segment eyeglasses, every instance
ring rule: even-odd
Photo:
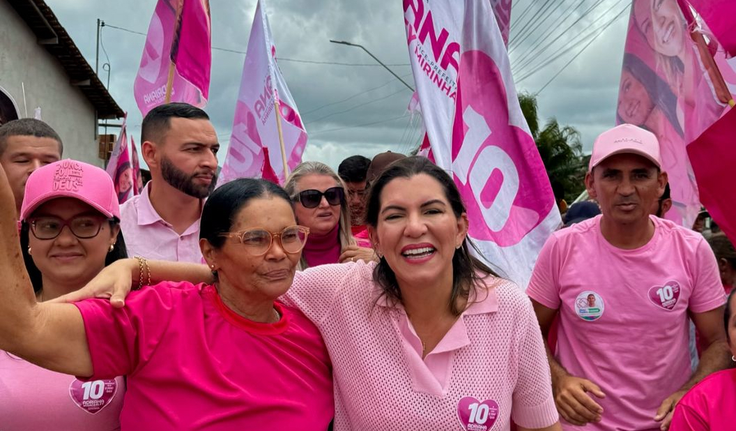
[[[311,189],[300,192],[297,196],[302,205],[306,208],[314,208],[318,207],[323,195],[330,206],[334,206],[341,205],[344,201],[344,188],[337,186],[328,189],[321,193],[319,190]]]
[[[57,217],[47,216],[45,217],[37,217],[30,220],[31,231],[36,238],[42,240],[49,240],[54,239],[60,235],[64,227],[68,226],[72,234],[81,239],[87,239],[96,237],[99,233],[103,224],[112,220],[93,216],[81,216],[75,217],[70,220],[63,220]]]
[[[309,228],[302,226],[297,225],[288,227],[279,233],[273,233],[264,229],[258,228],[239,232],[219,234],[221,237],[236,238],[244,245],[247,252],[253,256],[261,256],[267,253],[273,243],[274,238],[278,238],[279,243],[281,247],[285,252],[293,254],[301,251],[306,243],[309,232]]]

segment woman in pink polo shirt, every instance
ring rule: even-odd
[[[27,180],[21,213],[20,241],[25,270],[29,276],[31,285],[25,284],[28,294],[34,291],[36,302],[48,301],[81,288],[108,264],[127,257],[125,245],[120,230],[120,210],[112,181],[107,173],[98,167],[71,160],[63,160],[39,168]],[[0,431],[50,430],[118,430],[120,426],[119,417],[125,392],[125,383],[122,377],[109,376],[95,381],[82,381],[71,376],[44,369],[6,351],[0,351]],[[2,203],[8,210],[12,206],[7,200]]]
[[[92,408],[110,395],[108,382],[99,386],[98,381],[125,374],[128,387],[120,417],[122,430],[248,430],[275,429],[326,430],[335,412],[330,360],[317,328],[297,309],[274,301],[290,287],[309,230],[296,224],[289,196],[279,187],[264,180],[238,179],[217,189],[204,204],[200,229],[200,245],[214,281],[210,284],[164,282],[131,295],[126,308],[114,309],[107,300],[90,300],[72,304],[37,303],[21,257],[12,194],[4,172],[0,167],[0,272],[4,278],[0,286],[0,347],[44,368],[83,377],[80,391]],[[54,170],[52,190],[74,190],[97,185],[76,168],[66,171]],[[73,232],[89,234],[94,224],[63,220],[61,230],[68,225]],[[148,281],[147,262],[141,258],[129,260],[140,267],[138,285]],[[50,236],[59,224],[36,224],[36,235]],[[39,399],[32,412],[43,416],[43,399]],[[113,190],[109,176],[98,181]],[[67,253],[59,256],[60,263],[74,258]],[[46,429],[60,429],[55,423]],[[111,191],[109,203],[116,198]],[[33,256],[40,251],[34,245]]]
[[[410,157],[392,164],[372,185],[368,202],[367,217],[371,238],[381,262],[322,265],[297,273],[283,301],[300,309],[320,330],[332,360],[335,392],[335,430],[399,430],[412,429],[478,431],[510,429],[512,419],[521,429],[559,430],[558,416],[553,400],[548,367],[540,330],[529,299],[515,284],[495,276],[491,270],[471,256],[466,211],[455,183],[444,171],[422,157]],[[102,274],[77,297],[104,296],[121,307],[132,276],[139,276],[135,263],[124,261]],[[211,279],[202,266],[154,261],[150,270],[159,278]]]
[[[310,236],[304,248],[299,268],[304,269],[324,264],[362,260],[369,261],[375,258],[373,251],[364,243],[357,243],[351,232],[350,210],[345,196],[347,188],[341,178],[328,166],[319,162],[303,162],[296,167],[288,177],[284,187],[294,203],[297,222],[310,229]]]
[[[733,408],[736,403],[736,369],[732,368],[714,373],[702,380],[689,391],[678,403],[670,427],[670,431],[692,431],[729,430],[733,429],[736,422],[736,409]],[[724,314],[724,320],[728,343],[733,354],[732,359],[736,362],[736,315],[734,311],[736,307],[736,290],[732,290],[729,295]]]

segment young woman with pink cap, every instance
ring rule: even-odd
[[[112,181],[104,170],[88,164],[71,160],[63,160],[39,168],[28,179],[21,211],[20,240],[24,261],[37,301],[47,301],[81,288],[107,265],[127,255],[119,225],[120,212]],[[125,382],[121,377],[84,382],[71,376],[44,369],[4,351],[0,351],[0,427],[3,431],[52,429],[59,430],[93,429],[98,430],[117,430],[125,391]]]

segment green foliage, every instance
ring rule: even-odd
[[[570,204],[584,189],[584,177],[588,167],[584,162],[579,132],[571,126],[561,126],[554,117],[548,121],[544,128],[540,130],[537,109],[537,103],[534,96],[527,94],[519,94],[519,100],[522,111],[534,139],[552,185],[557,195],[560,188],[566,201]]]

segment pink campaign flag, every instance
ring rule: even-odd
[[[490,0],[497,24],[499,28],[505,44],[508,45],[508,40],[510,28],[511,9],[512,5],[512,0]]]
[[[218,186],[237,178],[246,177],[265,178],[283,185],[285,178],[284,167],[277,127],[275,105],[279,104],[285,152],[289,171],[300,163],[307,141],[307,134],[296,106],[282,74],[276,62],[276,50],[265,10],[265,0],[259,0],[250,34],[239,93],[228,151],[218,182]]]
[[[126,125],[127,113],[122,124],[120,133],[114,145],[112,153],[106,170],[113,180],[118,199],[121,204],[134,195],[134,185],[133,168],[130,157]]]
[[[188,103],[201,108],[206,105],[208,96],[211,65],[211,50],[209,5],[207,0],[158,0],[156,7],[149,26],[147,38],[142,56],[139,70],[134,83],[134,95],[143,117],[153,108],[164,103],[170,67],[174,65],[174,69],[170,101]]]
[[[651,0],[633,0],[623,64],[616,118],[617,124],[629,123],[651,130],[659,139],[664,170],[668,173],[673,207],[665,217],[687,227],[691,227],[701,207],[697,181],[687,151],[687,146],[723,114],[724,105],[718,102],[705,66],[691,37],[686,18],[680,9],[676,0],[662,0],[657,8],[653,8]],[[716,55],[718,61],[725,61],[722,52]]]
[[[733,187],[734,168],[736,164],[736,149],[734,145],[734,136],[736,136],[736,111],[732,109],[727,113],[686,148],[688,152],[699,186],[701,199],[711,216],[732,242],[736,243],[736,187]]]
[[[422,112],[436,164],[452,173],[467,206],[470,223],[469,233],[487,260],[504,271],[507,276],[525,289],[540,249],[548,237],[562,223],[546,172],[519,106],[505,45],[488,1],[460,0],[404,0],[405,21],[410,54]]]
[[[688,2],[706,23],[715,37],[731,58],[736,55],[736,32],[734,31],[736,24],[736,2],[733,0],[679,0],[682,6],[686,6]]]

